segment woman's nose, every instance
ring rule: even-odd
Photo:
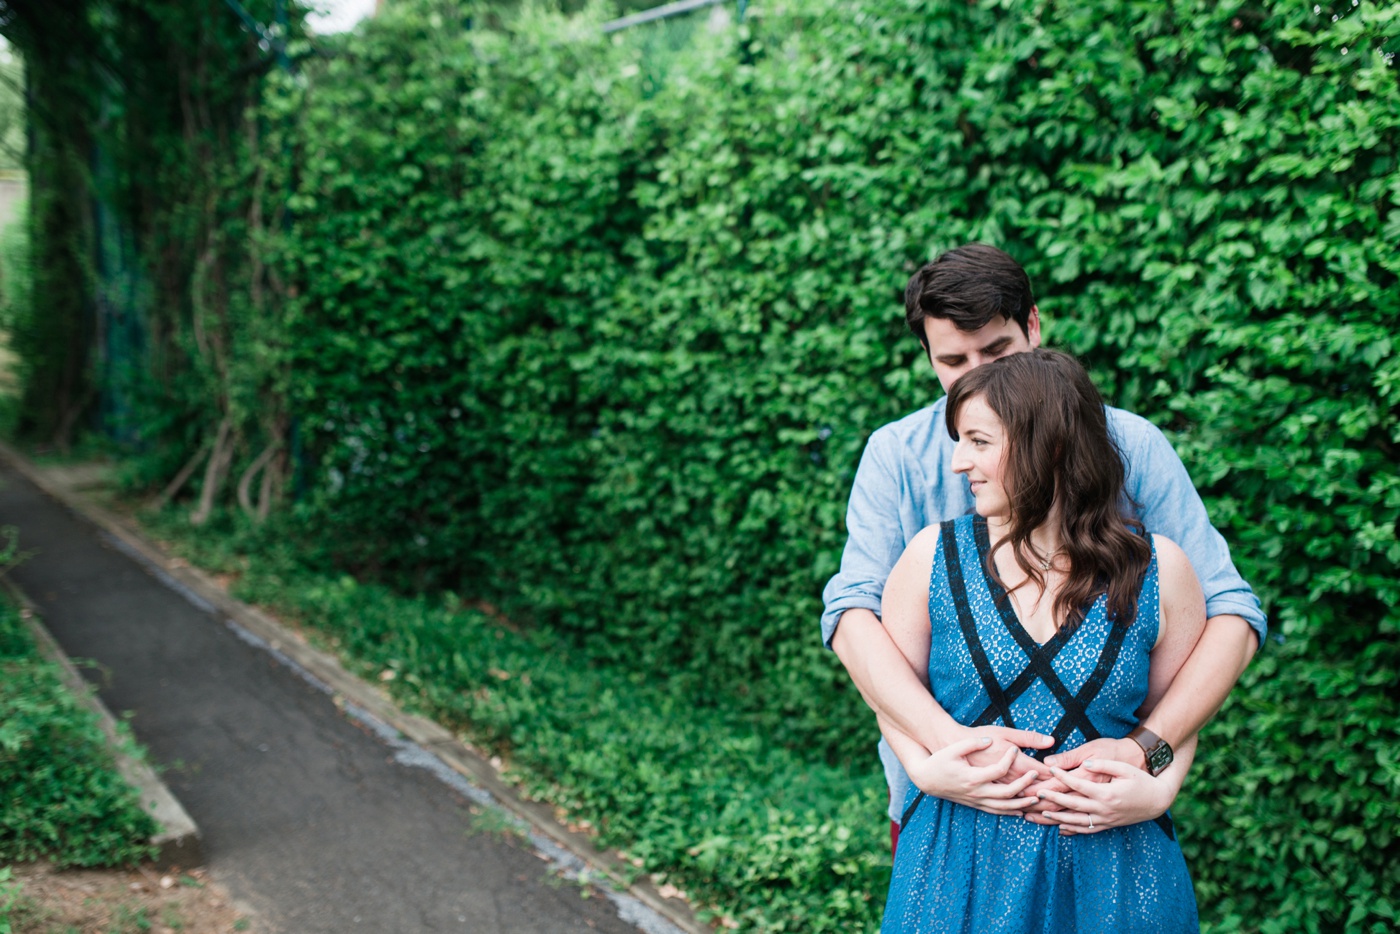
[[[970,469],[970,465],[965,457],[963,444],[959,441],[955,447],[951,464],[951,469],[956,473],[963,473]]]

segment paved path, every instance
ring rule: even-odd
[[[258,931],[303,934],[446,932],[546,934],[581,931],[634,932],[638,929],[620,919],[614,901],[557,878],[530,846],[474,829],[466,800],[428,771],[399,764],[393,747],[343,715],[326,695],[153,578],[134,560],[106,544],[98,531],[46,497],[7,465],[0,463],[0,523],[19,526],[21,548],[37,552],[10,574],[38,605],[48,628],[70,657],[94,660],[83,670],[111,711],[130,714],[131,727],[203,833],[203,848],[210,870],[253,915]]]

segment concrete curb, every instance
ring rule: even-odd
[[[204,864],[200,833],[194,822],[148,762],[129,755],[118,733],[118,722],[43,625],[37,605],[6,575],[0,573],[0,584],[21,608],[21,617],[33,636],[41,654],[57,665],[68,690],[95,713],[112,752],[119,773],[137,790],[142,807],[156,820],[160,828],[149,840],[157,849],[156,862],[163,867],[193,868]]]
[[[320,685],[356,718],[386,725],[494,799],[495,803],[525,823],[536,846],[558,848],[583,865],[585,874],[623,892],[685,934],[712,934],[712,928],[699,922],[690,906],[679,898],[667,898],[647,879],[631,881],[637,870],[616,854],[598,849],[587,835],[559,825],[548,805],[523,799],[515,788],[501,778],[494,765],[444,727],[427,718],[400,710],[382,690],[349,673],[335,656],[309,644],[303,636],[257,608],[230,597],[209,575],[167,554],[132,524],[73,491],[55,484],[26,457],[4,442],[0,442],[0,457],[53,500],[104,532],[109,543],[144,565],[158,579],[204,610],[222,617],[245,640],[258,643]]]

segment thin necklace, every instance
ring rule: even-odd
[[[1030,547],[1038,562],[1042,571],[1046,571],[1051,570],[1053,559],[1063,552],[1063,548],[1056,549],[1047,555],[1042,555],[1032,544]]]

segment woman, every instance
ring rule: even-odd
[[[885,584],[882,615],[885,627],[945,710],[967,726],[1000,725],[1053,734],[1056,746],[1033,752],[1037,759],[1101,736],[1125,737],[1162,695],[1196,642],[1205,621],[1204,599],[1187,557],[1171,540],[1149,535],[1123,509],[1124,467],[1107,429],[1103,402],[1083,368],[1066,354],[1038,349],[989,363],[959,378],[948,395],[947,422],[957,445],[953,468],[968,477],[977,513],[925,530],[912,541]],[[882,931],[889,932],[1179,932],[1199,929],[1192,886],[1163,801],[1157,820],[1122,823],[1133,808],[1107,807],[1108,794],[1079,775],[1050,770],[1002,786],[1002,798],[978,809],[937,796],[939,759],[895,731],[886,735],[917,786],[906,805]],[[1072,793],[1044,791],[1044,800],[1067,809],[1029,815],[1043,798],[1026,790],[1054,774]],[[1174,768],[1182,775],[1194,746],[1187,744]]]

